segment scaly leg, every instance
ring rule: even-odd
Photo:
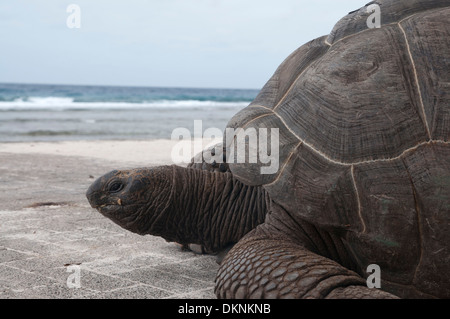
[[[216,281],[216,287],[215,291],[218,298],[304,298],[312,298],[316,299],[323,298],[369,298],[373,299],[384,298],[397,298],[397,297],[381,290],[367,288],[365,280],[356,273],[344,267],[332,260],[314,253],[284,236],[274,236],[264,231],[264,225],[246,235],[228,254],[221,265]]]

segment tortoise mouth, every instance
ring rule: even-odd
[[[121,204],[117,203],[105,203],[107,204],[103,204],[95,206],[94,208],[98,210],[110,210],[114,208],[118,208],[123,207]]]
[[[124,206],[116,204],[117,203],[107,203],[109,204],[104,204],[98,205],[98,206],[94,208],[101,214],[106,217],[114,220],[118,218],[122,218],[119,216],[123,216],[127,215],[125,213]]]
[[[114,206],[120,206],[116,204],[103,204],[101,205],[95,206],[94,208],[98,209],[107,208],[112,206],[116,207]]]
[[[99,210],[103,208],[106,208],[120,206],[118,207],[124,206],[121,199],[120,198],[115,201],[104,203],[96,203],[90,202],[92,208]]]
[[[115,216],[118,212],[119,213],[123,212],[124,206],[117,203],[106,203],[102,204],[95,205],[92,207],[98,211],[98,212],[107,217]]]

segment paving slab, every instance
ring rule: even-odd
[[[215,257],[183,251],[175,244],[153,236],[142,236],[126,231],[102,216],[89,206],[84,194],[94,179],[115,168],[135,167],[136,163],[127,163],[77,156],[33,153],[3,153],[0,148],[0,299],[70,299],[74,298],[117,299],[191,298],[195,299],[214,298],[214,278],[218,268]],[[80,279],[77,284],[76,275]]]

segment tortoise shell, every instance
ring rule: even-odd
[[[397,285],[412,285],[424,293],[438,290],[444,295],[450,296],[450,152],[450,1],[397,1],[387,0],[375,2],[380,6],[382,24],[380,28],[368,28],[367,21],[371,13],[364,7],[350,14],[337,23],[330,35],[318,38],[300,47],[283,62],[252,103],[233,117],[228,124],[229,128],[279,129],[279,168],[275,174],[261,174],[262,163],[234,163],[229,166],[234,175],[244,183],[263,186],[269,193],[272,200],[288,211],[292,217],[308,221],[317,226],[343,232],[343,241],[360,265],[376,263],[380,266],[384,279]]]

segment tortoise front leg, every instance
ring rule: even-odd
[[[365,280],[356,273],[327,258],[316,254],[306,249],[302,246],[282,237],[273,237],[255,229],[242,239],[228,254],[221,265],[216,281],[215,292],[218,298],[235,298],[239,299],[246,298],[312,298],[316,299],[323,298],[397,298],[397,297],[381,290],[367,288]]]

